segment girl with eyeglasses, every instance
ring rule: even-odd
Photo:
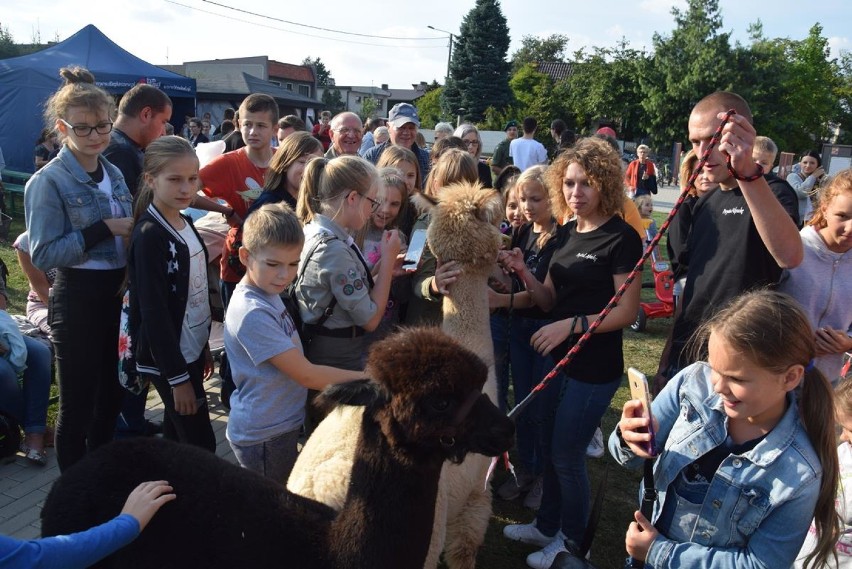
[[[117,378],[119,322],[126,258],[125,246],[131,230],[132,199],[121,172],[101,155],[109,143],[115,106],[111,96],[94,85],[94,77],[87,70],[76,67],[60,70],[65,83],[47,102],[45,115],[48,124],[53,125],[64,136],[65,142],[57,157],[32,176],[25,189],[25,211],[33,264],[41,270],[58,269],[51,294],[49,323],[53,334],[59,378],[60,403],[56,429],[56,450],[60,470],[66,470],[87,452],[111,440],[124,395]]]
[[[364,159],[352,156],[343,156],[333,159],[317,158],[308,163],[303,174],[296,212],[304,227],[305,241],[294,286],[306,339],[305,354],[310,362],[350,370],[360,370],[365,343],[364,333],[377,329],[386,309],[394,268],[401,264],[397,259],[401,244],[397,230],[384,231],[381,237],[379,268],[374,277],[363,255],[355,242],[354,234],[363,229],[382,204],[378,197],[381,184],[376,168]]]

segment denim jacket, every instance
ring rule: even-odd
[[[86,250],[83,231],[99,222],[113,217],[108,199],[97,187],[69,149],[63,146],[57,157],[33,175],[26,185],[24,197],[26,222],[29,233],[31,258],[34,265],[43,270],[74,266],[91,259],[114,261],[118,258],[114,239],[104,238]],[[121,206],[125,217],[132,215],[132,199],[121,172],[100,155],[99,162],[109,177],[114,197]]]
[[[770,433],[749,452],[730,456],[723,461],[710,483],[691,542],[679,543],[659,535],[649,549],[645,567],[653,568],[683,567],[698,568],[790,568],[805,538],[817,500],[822,473],[822,467],[801,422],[794,397],[788,394],[788,407],[780,421]],[[660,455],[654,465],[655,485],[659,493],[652,522],[658,520],[670,484],[686,466],[722,443],[727,435],[727,419],[721,399],[714,391],[710,379],[712,371],[708,364],[699,362],[686,368],[670,381],[652,404],[653,413],[659,424],[656,440]],[[639,467],[643,460],[621,446],[614,432],[609,439],[610,454],[620,463],[632,467]]]

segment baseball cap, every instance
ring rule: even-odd
[[[509,120],[506,124],[504,128],[504,132],[513,127],[517,128],[517,122],[513,120]]]
[[[420,125],[419,116],[415,107],[407,103],[398,103],[391,108],[388,117],[388,122],[397,128],[409,122],[415,124],[419,129]]]
[[[613,138],[613,139],[617,139],[617,136],[615,131],[610,127],[603,127],[599,129],[598,129],[596,133],[597,134]]]

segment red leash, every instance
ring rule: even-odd
[[[574,357],[583,347],[591,336],[621,299],[631,284],[640,273],[645,262],[650,256],[667,230],[689,192],[695,186],[695,181],[705,165],[712,151],[720,141],[723,128],[729,121],[731,116],[737,113],[733,110],[729,110],[715,132],[708,146],[676,202],[656,235],[647,246],[638,262],[631,271],[627,278],[597,317],[569,351],[529,394],[508,413],[508,417],[513,419],[517,417],[546,386],[549,381],[555,377],[571,362]],[[735,177],[740,178],[733,170],[728,155],[728,167]],[[763,174],[761,169],[756,177],[747,178],[750,182]]]

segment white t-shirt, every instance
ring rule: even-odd
[[[547,163],[547,155],[545,147],[539,142],[533,139],[518,138],[511,141],[509,148],[509,154],[513,160],[513,164],[523,172],[531,166]]]
[[[89,259],[81,264],[75,265],[75,268],[83,269],[106,270],[119,269],[126,266],[126,252],[123,238],[115,235],[114,240],[117,253],[117,258],[113,263],[106,260]],[[112,216],[115,218],[123,218],[124,214],[120,205],[113,195],[109,173],[103,168],[103,179],[97,184],[98,190],[106,196],[109,200]]]
[[[211,317],[208,294],[207,269],[203,247],[190,225],[186,223],[179,233],[189,248],[190,261],[188,295],[180,339],[181,352],[187,363],[195,362],[200,356],[208,340]]]

